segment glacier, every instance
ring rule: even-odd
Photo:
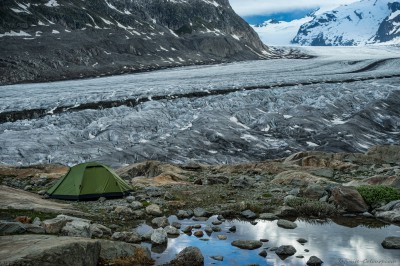
[[[302,150],[316,150],[340,152],[363,152],[373,145],[398,144],[400,139],[400,49],[395,47],[375,47],[315,47],[301,48],[305,52],[313,55],[313,59],[290,59],[262,60],[205,66],[194,66],[127,75],[57,82],[0,86],[0,163],[14,165],[29,165],[45,163],[59,163],[69,165],[87,161],[99,161],[115,167],[146,160],[158,160],[176,163],[195,162],[213,164],[228,164],[279,158]]]

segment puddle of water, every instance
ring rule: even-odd
[[[332,222],[321,223],[314,221],[296,221],[298,227],[294,229],[284,229],[277,226],[277,221],[256,220],[257,224],[253,225],[246,221],[235,220],[225,221],[220,225],[222,232],[214,232],[210,235],[203,234],[208,241],[201,240],[193,235],[182,234],[175,238],[169,238],[167,246],[153,247],[149,244],[145,243],[152,251],[152,256],[156,261],[156,265],[161,265],[174,259],[180,251],[189,246],[195,246],[200,249],[205,259],[205,265],[225,265],[240,266],[255,263],[261,265],[298,265],[305,266],[310,256],[316,256],[322,259],[326,265],[400,265],[400,250],[386,250],[380,244],[387,236],[400,236],[400,227],[396,226],[373,222],[362,224],[353,217]],[[231,242],[238,239],[251,240],[269,239],[261,248],[254,250],[244,250],[231,246]],[[297,251],[295,255],[282,260],[273,251],[269,251],[269,248],[282,246],[280,245],[293,245]],[[182,224],[182,229],[189,225],[199,224],[203,227],[199,230],[204,230],[206,226],[217,220],[216,216],[211,217],[207,221],[179,220],[174,216],[170,216],[169,222],[177,221]],[[210,258],[212,256],[223,256],[224,261],[217,261]],[[297,238],[303,238],[309,241],[303,245],[297,242]],[[265,258],[258,255],[265,248],[268,254]],[[226,235],[228,240],[218,240],[217,235]],[[229,230],[232,226],[236,226],[237,231],[232,234]],[[142,225],[139,229],[143,230],[148,225]],[[305,256],[299,259],[295,256]]]

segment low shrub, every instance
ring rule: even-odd
[[[323,202],[312,200],[305,198],[295,198],[288,200],[286,203],[287,205],[293,208],[298,212],[300,216],[307,217],[317,217],[322,218],[334,216],[338,214],[338,209],[336,209],[333,205],[326,202]]]
[[[358,187],[357,188],[358,191],[365,201],[365,202],[371,206],[383,203],[386,204],[392,201],[396,200],[400,200],[400,190],[396,189],[396,188],[380,185],[367,185]]]

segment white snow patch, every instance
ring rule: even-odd
[[[318,147],[319,145],[313,142],[307,141],[309,142],[306,142],[309,147]]]
[[[57,2],[56,0],[49,0],[45,5],[48,7],[55,7],[60,6]]]
[[[288,115],[284,115],[282,116],[286,119],[289,119],[293,117],[294,116]]]
[[[16,32],[11,30],[10,32],[5,32],[4,34],[0,34],[0,38],[3,37],[9,36],[10,37],[27,37],[31,36],[31,35],[21,30],[22,31]]]
[[[230,117],[230,121],[246,129],[250,129],[249,127],[239,122],[237,118],[235,117]]]
[[[56,30],[53,29],[52,32],[52,34],[60,34],[60,32]]]
[[[247,134],[245,134],[240,137],[240,138],[245,140],[248,141],[258,141],[258,138],[254,136]]]

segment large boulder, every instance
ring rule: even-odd
[[[331,195],[330,201],[331,201],[337,206],[347,212],[362,213],[367,212],[369,208],[360,194],[355,188],[342,186],[338,186],[333,189]]]
[[[61,237],[50,235],[15,235],[13,236],[6,236],[0,237],[0,265],[16,266],[19,265],[42,266],[51,266],[55,265],[60,266],[68,266],[72,265],[81,266],[97,266],[101,248],[100,243],[96,240],[74,237]]]
[[[400,237],[388,237],[382,242],[382,246],[386,249],[400,249]]]
[[[181,251],[174,260],[173,260],[169,263],[173,266],[203,266],[204,264],[204,257],[201,252],[199,248],[195,247],[187,247]]]
[[[86,219],[71,216],[63,215],[59,215],[53,219],[49,219],[42,222],[42,225],[46,232],[46,233],[51,234],[56,234],[60,233],[62,228],[69,222],[76,221],[79,223],[83,223],[90,224],[91,221]]]
[[[157,217],[151,220],[153,221],[151,221],[152,225],[153,225],[157,227],[165,227],[169,225],[170,225],[170,224],[167,217],[163,216],[164,217]]]
[[[323,262],[322,260],[315,256],[311,256],[307,262],[306,264],[309,266],[321,266]]]
[[[0,221],[0,235],[7,235],[20,234],[25,232],[26,230],[25,225],[20,222],[16,222]]]
[[[142,252],[148,256],[148,258],[151,258],[151,254],[148,248],[146,247],[141,246],[137,244],[132,244],[123,242],[115,241],[103,240],[99,240],[101,247],[100,258],[104,260],[110,260],[121,257],[125,257],[134,256],[138,252]]]
[[[74,220],[75,221],[67,222],[66,224],[61,230],[61,234],[66,236],[77,237],[83,237],[90,238],[92,237],[92,233],[90,229],[90,225],[89,223],[84,221]]]
[[[294,255],[297,251],[293,246],[289,245],[281,245],[275,252],[276,254],[280,256],[290,256]]]
[[[154,230],[151,236],[151,240],[152,244],[159,245],[163,245],[167,243],[168,242],[168,238],[167,233],[163,228],[159,228]]]

